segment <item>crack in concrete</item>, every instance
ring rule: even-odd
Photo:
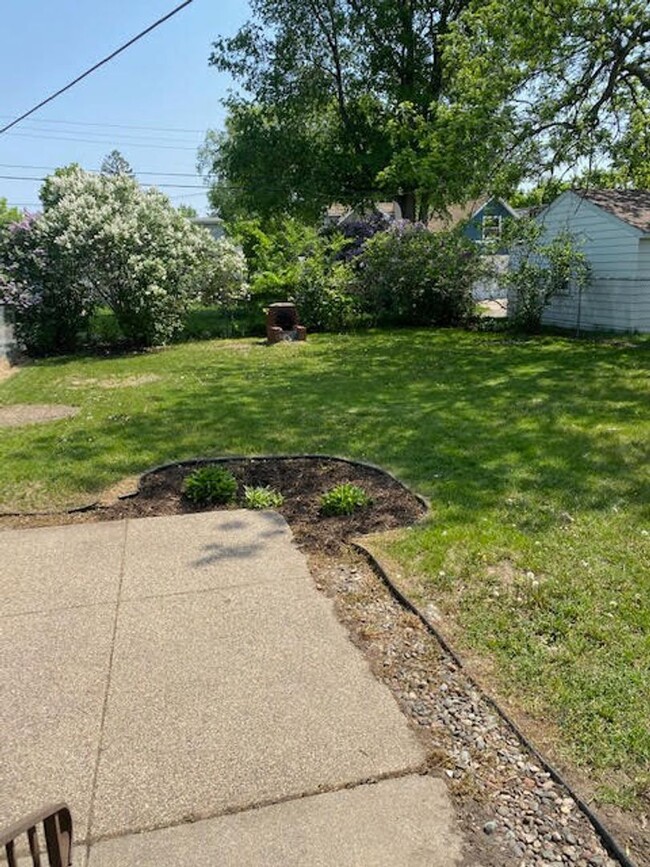
[[[93,845],[110,840],[126,838],[144,833],[149,833],[196,823],[259,810],[269,807],[288,803],[318,796],[375,785],[386,780],[401,779],[411,776],[423,776],[429,773],[428,758],[422,762],[402,769],[380,773],[372,776],[319,787],[301,792],[234,805],[211,811],[195,811],[192,815],[177,821],[141,826],[136,829],[130,829],[126,832],[116,832],[93,837],[90,833],[87,838],[77,842],[86,844],[88,853]]]

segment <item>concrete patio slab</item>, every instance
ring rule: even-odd
[[[428,777],[413,776],[292,801],[221,818],[111,840],[97,844],[90,851],[89,867],[175,867],[180,864],[189,867],[210,864],[232,867],[360,867],[454,867],[461,863],[462,842],[454,826],[453,810],[443,781]]]
[[[176,823],[287,796],[295,796],[416,766],[424,759],[423,751],[386,687],[378,683],[336,619],[331,602],[319,594],[310,581],[292,581],[290,585],[274,583],[195,594],[126,601],[121,605],[91,834],[93,838]]]
[[[125,536],[126,523],[116,522],[59,527],[51,527],[1,532],[0,539],[3,554],[0,560],[0,616],[61,609],[82,605],[92,605],[116,601]]]
[[[180,853],[199,833],[218,842],[221,863],[400,864],[393,852],[409,852],[410,863],[436,865],[434,840],[451,815],[432,789],[440,783],[404,776],[422,763],[425,751],[386,687],[379,683],[335,616],[332,602],[317,591],[285,522],[277,514],[233,511],[2,533],[5,563],[0,589],[10,599],[0,620],[0,677],[5,691],[0,707],[0,827],[49,802],[66,800],[72,809],[77,842],[90,841],[98,864],[148,864],[145,853],[124,859],[119,848],[149,839],[154,853],[166,834],[178,835]],[[367,787],[366,781],[398,774],[401,780]],[[389,829],[392,814],[399,817],[400,831]],[[176,863],[199,864],[180,855]],[[157,854],[150,863],[165,864]]]
[[[0,682],[2,686],[0,756],[0,828],[10,824],[32,811],[61,800],[68,802],[73,812],[76,836],[87,834],[94,773],[96,766],[115,615],[111,605],[5,618],[0,621]]]
[[[130,598],[220,588],[257,581],[268,582],[307,577],[303,557],[293,545],[290,529],[281,516],[271,511],[257,512],[234,510],[141,519],[130,521],[126,550],[126,564],[122,592],[123,598]]]

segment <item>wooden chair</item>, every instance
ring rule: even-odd
[[[0,832],[0,846],[4,846],[8,867],[18,867],[17,843],[20,837],[26,835],[33,867],[44,867],[38,832],[40,824],[42,825],[47,856],[49,867],[70,867],[72,863],[72,849],[73,825],[70,811],[65,803],[52,805],[29,815],[19,822]]]

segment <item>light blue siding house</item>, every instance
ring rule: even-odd
[[[543,316],[543,324],[575,329],[632,332],[650,332],[650,190],[576,190],[564,192],[536,218],[543,225],[547,237],[552,237],[565,229],[572,233],[587,256],[591,269],[591,282],[580,294],[574,290],[565,296],[553,299]]]
[[[507,222],[519,218],[518,213],[503,199],[496,197],[492,197],[473,210],[463,228],[463,233],[471,240],[482,243],[499,243]],[[497,251],[502,254],[506,252],[505,248],[501,248]]]

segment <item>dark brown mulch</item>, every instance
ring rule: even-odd
[[[238,500],[243,496],[243,486],[268,486],[284,494],[284,504],[277,509],[289,523],[299,545],[313,551],[334,552],[351,537],[410,525],[424,515],[426,508],[418,498],[395,479],[378,469],[348,463],[337,459],[300,457],[294,458],[235,459],[219,462],[234,474],[239,483]],[[141,481],[139,493],[133,497],[78,515],[77,520],[109,520],[131,517],[180,514],[201,511],[183,496],[182,489],[184,478],[196,468],[196,464],[161,469],[145,475]],[[319,513],[320,495],[341,482],[351,482],[361,487],[371,498],[372,504],[348,517],[325,517]]]

